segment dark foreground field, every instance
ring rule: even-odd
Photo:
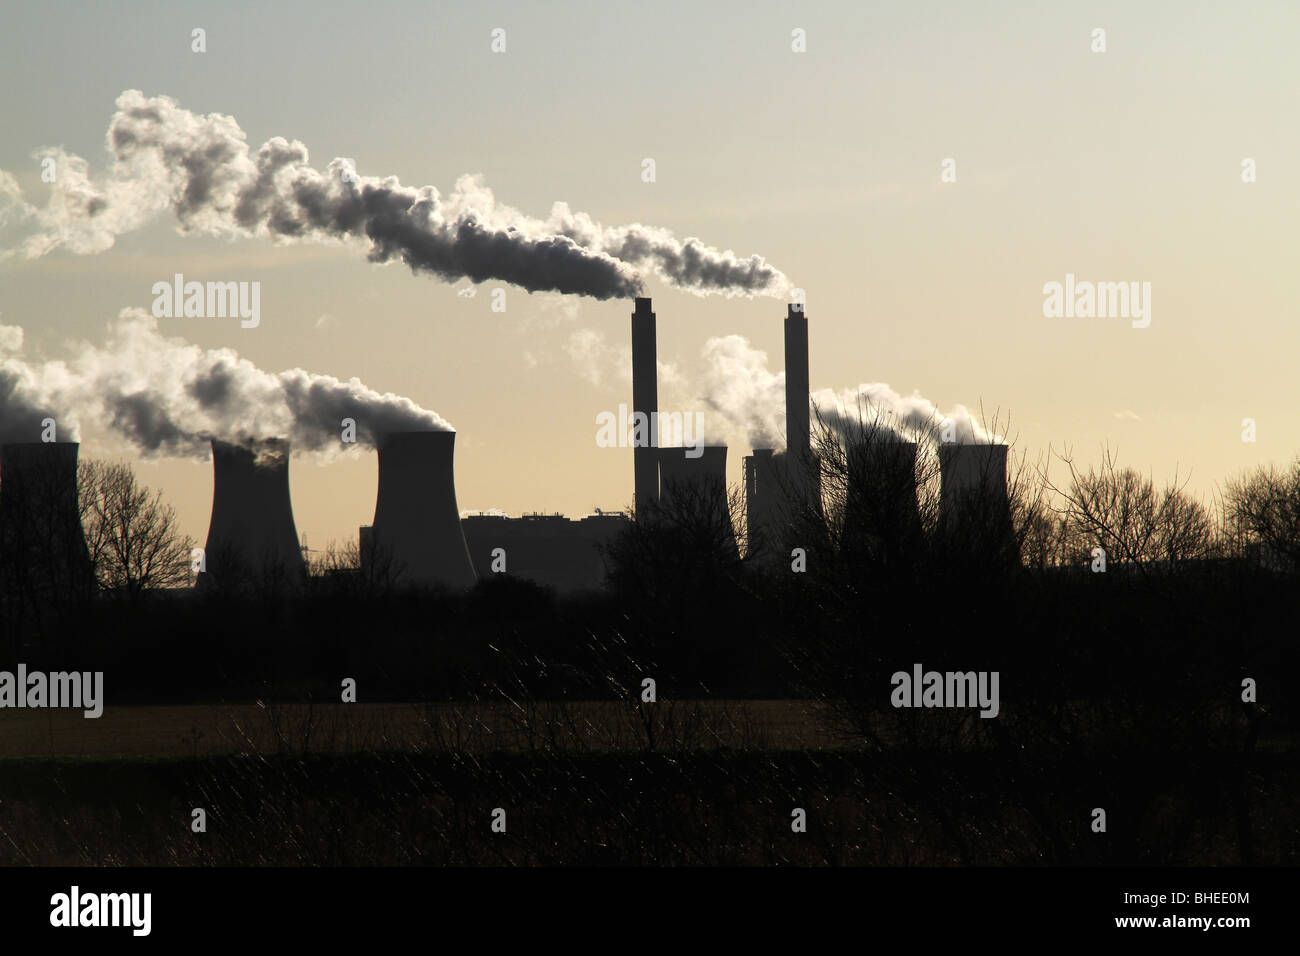
[[[0,864],[562,864],[1171,865],[1294,864],[1300,857],[1300,729],[1293,675],[1300,671],[1300,563],[1286,571],[1243,559],[1167,562],[1094,573],[1084,564],[1033,570],[988,554],[937,549],[918,562],[859,560],[826,543],[817,573],[764,572],[679,542],[656,542],[658,523],[635,539],[633,570],[604,593],[566,599],[514,579],[480,581],[470,592],[353,593],[354,579],[328,579],[303,594],[157,596],[27,608],[45,613],[10,631],[7,661],[42,670],[104,671],[104,717],[12,709],[0,714]],[[893,695],[893,675],[918,668],[1000,675],[997,718],[983,720],[971,706],[907,706]],[[191,831],[194,809],[206,811],[206,832]],[[492,829],[495,809],[504,810],[505,832]],[[350,685],[362,703],[342,703]]]
[[[556,750],[586,752],[627,751],[666,745],[676,749],[836,749],[854,745],[814,702],[797,700],[697,700],[661,701],[652,706],[609,700],[557,701],[518,700],[483,702],[388,702],[355,704],[269,701],[109,707],[98,719],[86,719],[76,710],[0,710],[0,767],[6,758],[158,758],[236,755],[307,755],[429,751],[485,754]]]
[[[1300,761],[1287,746],[1262,747],[1247,758],[1228,749],[1165,753],[1132,748],[1120,754],[1022,753],[994,745],[960,751],[783,748],[758,721],[726,744],[705,732],[683,747],[684,720],[662,741],[625,737],[623,750],[515,738],[509,751],[471,740],[464,748],[449,739],[400,751],[345,752],[297,752],[287,737],[275,752],[156,758],[11,758],[0,760],[0,865],[198,865],[791,864],[795,865],[1140,864],[1212,865],[1293,863],[1300,855],[1300,837],[1292,823],[1300,812]],[[1107,809],[1107,833],[1091,831],[1093,807]],[[206,833],[191,832],[193,809],[206,810]],[[792,832],[792,811],[806,810],[807,832]],[[505,810],[505,833],[491,828],[496,808]]]

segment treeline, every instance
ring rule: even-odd
[[[468,594],[404,589],[400,570],[351,544],[314,555],[305,581],[276,575],[252,576],[235,587],[192,588],[192,548],[160,495],[138,485],[128,466],[82,462],[77,500],[93,585],[84,592],[33,587],[10,559],[0,603],[3,660],[118,673],[109,686],[126,698],[335,696],[342,677],[366,678],[367,699],[478,698],[506,693],[537,697],[597,697],[630,694],[647,675],[679,696],[798,696],[843,702],[858,733],[888,706],[888,675],[917,663],[941,669],[1001,670],[1007,697],[1039,694],[1054,700],[1129,694],[1232,704],[1249,678],[1275,714],[1291,699],[1280,678],[1296,653],[1289,638],[1300,619],[1300,461],[1284,472],[1264,468],[1231,483],[1208,505],[1174,482],[1161,486],[1107,457],[1086,472],[1062,457],[1067,477],[1055,484],[1048,470],[1012,458],[1004,498],[977,493],[941,503],[939,464],[923,452],[905,473],[881,472],[871,445],[896,441],[892,432],[817,423],[817,494],[780,514],[767,543],[749,541],[741,494],[677,494],[608,547],[609,587],[605,592],[563,597],[509,575],[483,580]]]

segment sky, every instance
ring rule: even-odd
[[[770,263],[806,292],[813,390],[885,382],[898,393],[1008,416],[1017,453],[1069,449],[1085,464],[1110,445],[1121,461],[1163,480],[1176,472],[1203,496],[1246,467],[1292,461],[1300,447],[1294,416],[1296,332],[1294,223],[1300,207],[1300,76],[1293,64],[1300,9],[1294,2],[880,3],[373,3],[47,3],[10,5],[0,37],[0,165],[36,206],[46,202],[37,151],[55,145],[106,168],[105,132],[123,90],[170,96],[188,110],[234,116],[254,148],[275,135],[303,141],[317,170],[348,156],[360,173],[450,192],[461,175],[478,174],[501,202],[543,219],[559,200],[607,225],[644,223]],[[57,358],[76,341],[100,342],[122,308],[150,309],[153,283],[173,277],[261,282],[261,324],[249,329],[227,319],[160,319],[160,332],[206,348],[230,348],[269,372],[299,367],[410,398],[457,428],[456,481],[460,508],[579,514],[628,507],[632,492],[632,449],[599,447],[595,417],[632,399],[626,359],[632,301],[530,293],[501,282],[447,282],[342,246],[181,235],[167,213],[93,256],[57,249],[42,257],[0,259],[0,324],[23,327],[27,355]],[[711,338],[740,334],[779,373],[786,298],[695,296],[647,276],[658,322],[662,408],[707,408],[701,352]],[[290,474],[297,527],[313,548],[350,537],[374,516],[375,455],[359,451],[324,461],[295,456]],[[82,428],[82,456],[125,459],[177,509],[183,530],[202,542],[212,501],[210,462],[144,457],[110,433]],[[1044,284],[1077,280],[1151,283],[1149,327],[1113,317],[1046,317]],[[745,436],[731,436],[730,480],[740,481]],[[22,225],[0,227],[0,248],[13,248]],[[492,289],[505,288],[505,312],[492,312]],[[206,31],[206,52],[191,51],[193,29]],[[1243,182],[1243,159],[1254,159],[1257,181]],[[505,30],[505,52],[490,49],[495,28]],[[1241,437],[1246,418],[1255,420],[1255,442]],[[654,159],[655,181],[643,181],[644,159]]]

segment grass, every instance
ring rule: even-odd
[[[1241,862],[1230,760],[1203,760],[1196,764],[1151,753],[1088,766],[1065,757],[1041,763],[1032,778],[1017,776],[1014,765],[982,754],[943,755],[942,759],[847,752],[772,752],[715,750],[695,753],[473,754],[447,752],[140,760],[22,760],[6,762],[0,787],[0,865],[479,865],[483,864],[858,865],[1144,864],[1220,865]],[[1245,787],[1259,863],[1294,863],[1300,844],[1294,826],[1300,780],[1294,759],[1274,756],[1259,760]],[[1098,804],[1109,810],[1108,833],[1090,832],[1090,808]],[[807,832],[793,833],[790,814],[795,807],[807,810]],[[194,807],[206,809],[207,832],[191,832]],[[490,829],[494,807],[507,811],[507,832]]]

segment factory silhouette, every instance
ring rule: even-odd
[[[452,804],[525,807],[540,794],[594,794],[576,817],[624,824],[616,843],[652,862],[746,859],[717,835],[730,825],[763,834],[792,793],[811,793],[815,813],[875,813],[848,824],[852,848],[795,837],[779,861],[926,863],[1272,862],[1287,855],[1295,804],[1295,690],[1278,676],[1296,672],[1300,548],[1286,519],[1264,538],[1274,556],[1223,546],[1176,495],[1157,508],[1139,486],[1085,480],[1069,508],[1152,503],[1154,547],[1129,553],[1087,523],[1070,530],[1056,515],[1031,512],[1002,442],[947,443],[810,401],[808,316],[791,306],[785,320],[786,447],[753,447],[739,489],[726,485],[726,446],[633,447],[634,507],[631,516],[459,515],[452,430],[393,431],[379,436],[375,517],[357,538],[357,563],[309,567],[298,541],[289,486],[288,441],[213,442],[214,504],[195,584],[126,600],[96,582],[79,513],[77,443],[13,443],[0,446],[0,655],[41,670],[106,671],[109,707],[241,701],[270,724],[286,757],[304,748],[325,703],[394,703],[419,721],[424,760],[412,793],[461,772]],[[997,719],[944,703],[896,709],[890,675],[916,671],[1001,675]],[[394,740],[382,732],[364,739],[380,763],[343,803],[333,794],[316,833],[372,833],[375,807],[408,757],[386,753]],[[634,415],[657,411],[655,312],[639,298],[632,315]],[[543,837],[521,837],[537,859],[600,860],[588,833],[568,829],[574,803],[561,797]],[[770,712],[790,723],[817,714],[817,749],[786,751],[780,728],[743,715]],[[454,826],[427,842],[458,861],[494,858]],[[313,806],[279,782],[251,802]],[[910,820],[903,857],[875,836]],[[246,854],[276,840],[264,821],[249,825]],[[1113,827],[1105,839],[1089,828],[1088,809],[1109,808]],[[1086,558],[1103,539],[1114,562],[1101,573]],[[489,755],[454,753],[479,727]],[[421,808],[381,819],[455,819]],[[713,731],[727,725],[743,736],[734,753]],[[508,723],[482,728],[482,706]],[[287,724],[287,704],[306,716]]]
[[[454,475],[454,430],[392,432],[378,437],[378,489],[373,523],[359,531],[360,573],[373,573],[380,565],[400,587],[465,589],[486,576],[505,573],[566,593],[600,589],[607,582],[609,547],[630,523],[628,515],[599,513],[574,520],[560,515],[459,515]],[[657,447],[645,439],[633,449],[634,516],[651,524],[656,515],[689,513],[718,529],[724,556],[769,568],[809,545],[805,517],[820,514],[822,492],[819,459],[811,443],[808,320],[801,305],[790,305],[784,323],[786,448],[757,447],[744,459],[743,508],[733,508],[726,483],[727,446]],[[245,443],[212,440],[214,491],[208,536],[197,563],[196,589],[273,578],[293,586],[308,571],[294,521],[288,474],[290,442],[269,436]],[[64,591],[86,589],[89,565],[77,515],[77,443],[7,443],[0,450],[0,541],[12,558],[11,589]],[[872,536],[882,522],[898,525],[875,537],[894,543],[920,542],[923,533],[917,504],[916,445],[883,428],[866,440],[847,441],[848,463],[843,515],[845,539]],[[979,495],[981,515],[991,513],[1002,540],[1015,547],[1006,487],[1007,446],[1002,444],[941,445],[941,523],[950,531],[962,520],[964,496]],[[631,318],[633,419],[658,413],[656,320],[649,298],[637,298]]]

